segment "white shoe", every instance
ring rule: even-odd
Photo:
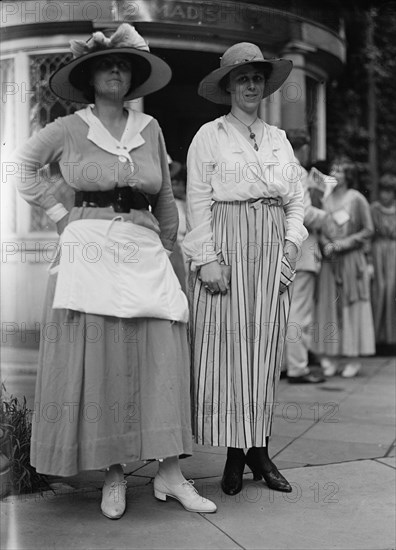
[[[322,358],[320,361],[321,366],[323,373],[326,377],[330,377],[334,376],[337,372],[338,368],[337,362],[328,358]]]
[[[360,370],[361,369],[361,365],[359,362],[355,361],[355,362],[348,363],[343,370],[341,374],[342,377],[347,378],[351,378],[356,376]]]
[[[105,483],[102,490],[102,496],[101,509],[103,514],[110,519],[119,519],[124,514],[126,507],[126,492],[127,480],[116,481],[109,484]]]
[[[179,500],[186,510],[191,512],[208,513],[213,513],[217,511],[217,506],[212,501],[200,496],[197,490],[193,486],[194,482],[193,480],[185,481],[179,484],[171,485],[166,482],[158,473],[154,480],[154,496],[160,500],[165,501],[168,496]]]

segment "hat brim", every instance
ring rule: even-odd
[[[267,66],[271,66],[271,73],[268,79],[266,79],[263,95],[264,98],[269,96],[281,87],[291,72],[293,65],[291,60],[279,58],[281,59],[269,59],[254,61],[248,61],[232,65],[225,66],[215,70],[210,73],[199,83],[198,94],[210,101],[219,104],[231,105],[231,95],[223,89],[220,85],[222,79],[233,70],[242,66],[250,64]]]
[[[160,58],[146,51],[128,47],[120,47],[116,48],[109,48],[88,53],[71,61],[59,69],[50,77],[49,84],[50,89],[54,94],[62,99],[78,103],[92,103],[93,101],[86,97],[84,90],[78,87],[78,83],[79,79],[75,77],[76,72],[81,65],[96,57],[105,56],[112,54],[125,54],[130,56],[132,65],[135,64],[142,67],[143,63],[146,78],[135,87],[132,87],[124,98],[125,101],[143,97],[159,90],[168,84],[172,76],[172,72],[168,64]],[[86,84],[88,84],[89,74],[85,74]]]

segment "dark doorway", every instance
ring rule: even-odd
[[[229,112],[229,107],[215,104],[199,96],[197,92],[198,85],[202,78],[211,71],[219,67],[219,54],[195,51],[155,49],[151,51],[165,60],[172,69],[173,76],[169,84],[162,90],[146,97],[144,101],[144,111],[157,119],[163,131],[169,155],[175,160],[185,164],[188,148],[194,135],[203,124]]]

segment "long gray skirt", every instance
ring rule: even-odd
[[[31,464],[41,473],[64,476],[74,475],[82,470],[101,469],[113,464],[149,459],[158,459],[192,452],[189,359],[186,324],[151,318],[125,319],[52,309],[57,274],[51,274],[49,280],[44,311],[31,441]]]
[[[280,205],[268,205],[260,201],[254,202],[215,202],[212,211],[213,229],[216,246],[221,250],[225,263],[231,266],[231,276],[230,289],[226,295],[208,293],[196,274],[191,282],[191,323],[194,411],[193,425],[195,438],[198,443],[210,445],[245,448],[255,446],[262,447],[266,446],[266,437],[270,435],[290,306],[291,294],[290,286],[283,294],[279,294],[280,282],[280,272],[285,232],[285,213]]]

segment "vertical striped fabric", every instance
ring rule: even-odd
[[[215,202],[212,209],[213,229],[217,249],[221,248],[225,263],[231,266],[231,287],[226,295],[210,295],[194,273],[191,283],[191,319],[193,402],[194,432],[196,441],[201,444],[245,448],[265,446],[265,438],[270,435],[277,384],[279,377],[291,297],[290,287],[283,294],[279,294],[280,271],[285,231],[285,215],[282,206],[265,204],[261,201],[245,202]]]

